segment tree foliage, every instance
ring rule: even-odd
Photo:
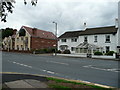
[[[6,22],[6,18],[8,15],[8,13],[13,13],[13,9],[14,7],[13,3],[15,3],[15,0],[0,0],[0,15],[1,21]],[[31,0],[31,4],[34,6],[36,6],[37,2],[37,0]],[[27,1],[25,0],[24,1],[25,6],[27,3]]]
[[[12,36],[13,34],[13,29],[11,28],[7,28],[5,29],[1,29],[2,31],[2,39],[4,39],[6,37]]]

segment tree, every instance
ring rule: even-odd
[[[6,37],[12,36],[13,34],[13,29],[11,28],[7,28],[5,29],[1,29],[2,33],[2,39],[4,39]]]
[[[1,21],[6,22],[6,18],[8,15],[8,13],[12,13],[13,11],[14,6],[13,5],[15,2],[15,0],[0,0],[0,15]],[[31,4],[34,6],[36,6],[37,2],[37,0],[31,0]],[[27,3],[27,1],[25,0],[24,1],[25,6]]]

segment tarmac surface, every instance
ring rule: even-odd
[[[120,87],[120,80],[119,76],[120,72],[119,67],[119,61],[103,60],[99,59],[81,58],[73,58],[54,56],[50,56],[42,55],[44,56],[39,55],[29,54],[17,53],[13,53],[3,52],[2,55],[3,58],[2,63],[2,72],[12,72],[23,73],[34,74],[52,76],[58,77],[75,80],[80,80],[89,82],[96,83],[109,86],[116,87]],[[6,77],[5,75],[3,78],[3,80],[5,76]],[[12,77],[14,77],[13,75]]]

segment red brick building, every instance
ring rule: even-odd
[[[56,44],[57,44],[57,40],[55,35],[51,32],[42,30],[36,28],[32,28],[24,26],[23,25],[17,34],[15,40],[15,49],[18,50],[29,50],[36,49],[51,48],[55,48]]]

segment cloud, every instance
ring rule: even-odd
[[[69,0],[51,0],[39,1],[36,7],[32,6],[31,5],[29,1],[27,5],[24,5],[22,1],[21,0],[18,2],[16,2],[14,12],[13,14],[9,14],[7,19],[7,23],[3,23],[3,21],[0,26],[1,28],[10,27],[20,29],[20,28],[22,25],[26,25],[31,27],[35,27],[44,30],[54,32],[55,30],[55,26],[52,22],[54,21],[58,23],[58,35],[60,35],[65,32],[68,31],[80,30],[84,28],[83,23],[85,22],[87,23],[87,27],[93,27],[110,25],[114,25],[115,21],[115,18],[119,16],[117,16],[118,9],[117,4],[118,0],[112,0],[111,2],[107,0],[103,1],[104,0],[98,0],[97,2],[94,0],[73,0],[67,1]]]

